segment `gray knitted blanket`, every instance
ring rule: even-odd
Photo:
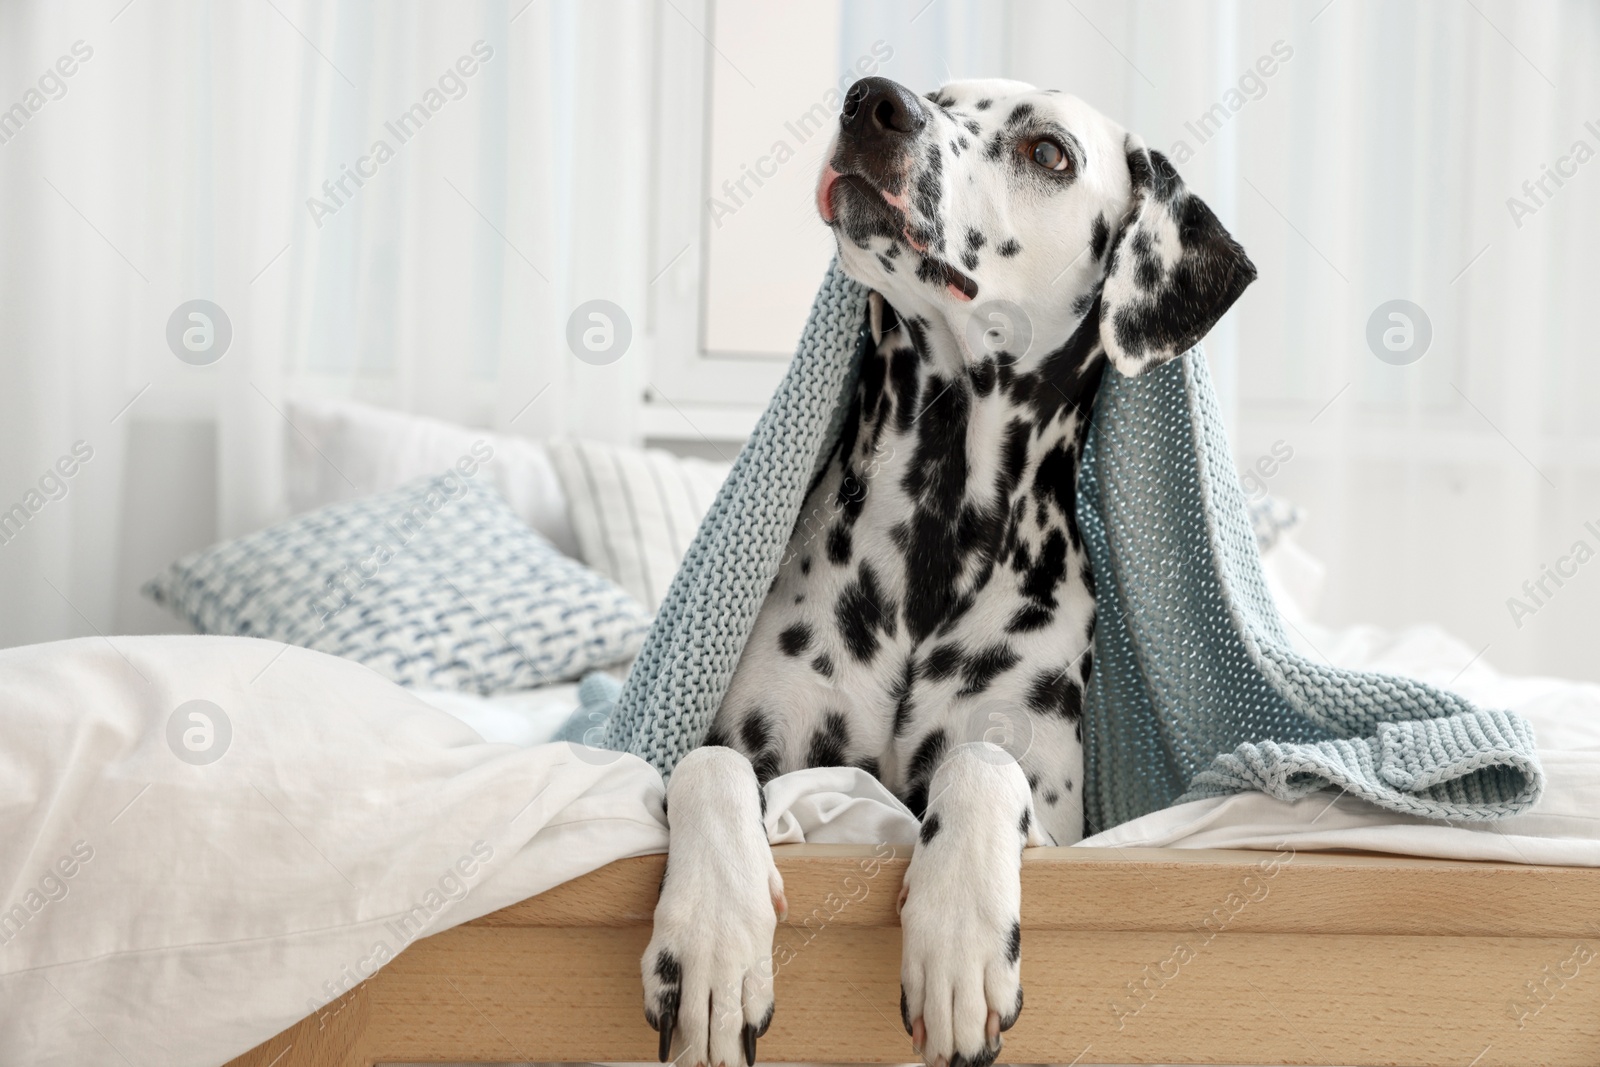
[[[1450,692],[1404,678],[1350,671],[1317,662],[1294,649],[1265,586],[1254,538],[1203,356],[1198,349],[1134,379],[1110,372],[1102,377],[1079,479],[1078,515],[1096,575],[1097,613],[1094,666],[1085,700],[1085,827],[1089,834],[1182,800],[1255,789],[1288,801],[1332,785],[1389,810],[1439,819],[1487,820],[1523,812],[1537,800],[1544,782],[1530,725],[1514,712],[1478,708]],[[589,724],[588,739],[644,757],[668,776],[678,759],[705,740],[797,520],[808,485],[840,429],[866,343],[865,290],[834,266],[821,286],[794,361],[697,533],[621,692],[594,676],[583,686],[585,705],[573,722]]]

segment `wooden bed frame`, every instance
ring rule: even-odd
[[[1023,980],[1027,1007],[1006,1040],[1003,1063],[1413,1064],[1482,1067],[1504,1064],[1600,1065],[1600,870],[1330,853],[1132,849],[1028,849],[1023,860]],[[231,1063],[230,1067],[360,1067],[389,1062],[655,1061],[657,1038],[644,1022],[639,968],[665,857],[624,860],[508,908],[420,941],[348,995]],[[775,848],[791,908],[775,939],[777,1011],[758,1060],[904,1063],[914,1059],[899,1019],[899,933],[894,903],[909,849],[800,845]]]

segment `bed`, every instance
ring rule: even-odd
[[[1592,751],[1599,744],[1594,686],[1502,677],[1483,667],[1456,684],[1524,707],[1562,752],[1546,754],[1555,794],[1535,822],[1496,831],[1395,819],[1344,798],[1319,795],[1292,806],[1252,795],[1182,806],[1099,836],[1087,847],[1030,849],[1023,860],[1025,1013],[1008,1037],[1002,1060],[1034,1063],[1591,1064],[1600,1062],[1600,879],[1583,814],[1600,810]],[[643,1021],[637,973],[664,859],[646,856],[626,859],[417,943],[374,978],[234,1062],[239,1067],[432,1062],[652,1061],[657,1037]],[[809,843],[775,845],[792,907],[776,938],[779,1008],[758,1055],[766,1061],[903,1062],[912,1057],[898,1018],[898,930],[892,900],[910,850],[903,847]],[[1427,675],[1459,668],[1460,643],[1431,628],[1396,634],[1358,629],[1316,635],[1339,660]],[[1440,853],[1435,859],[1360,851],[1356,848]],[[1249,844],[1251,848],[1194,848],[1197,842]]]
[[[35,770],[6,777],[21,823],[0,842],[0,865],[50,897],[0,953],[0,1044],[34,1064],[149,1063],[201,1067],[230,1061],[260,1065],[650,1059],[655,1035],[644,1025],[637,974],[666,843],[659,776],[638,758],[539,740],[565,713],[571,687],[496,699],[410,692],[345,659],[245,638],[155,637],[82,640],[0,651],[7,688],[7,757]],[[1536,810],[1500,824],[1447,826],[1402,818],[1326,792],[1288,805],[1254,793],[1181,804],[1102,832],[1076,848],[1029,850],[1024,861],[1024,980],[1030,1000],[1004,1056],[1032,1062],[1600,1063],[1600,987],[1593,955],[1600,921],[1600,690],[1591,685],[1460,670],[1462,649],[1434,631],[1392,636],[1353,631],[1314,638],[1345,663],[1451,673],[1471,696],[1520,708],[1539,731],[1549,788]],[[811,768],[768,783],[768,828],[788,885],[792,920],[778,934],[780,1012],[759,1053],[764,1060],[904,1062],[910,1046],[897,1024],[897,930],[891,904],[916,822],[875,780],[855,768]],[[225,759],[199,767],[174,759],[157,728],[174,706],[201,694],[229,709],[234,731]],[[64,890],[38,878],[42,859],[63,870]],[[73,867],[77,840],[93,853]]]
[[[0,842],[0,870],[16,872],[0,905],[0,1060],[41,1064],[260,1065],[654,1059],[655,1036],[644,1023],[638,973],[667,841],[660,777],[641,759],[548,741],[574,709],[572,684],[485,696],[406,689],[352,660],[247,637],[92,638],[2,651],[0,810],[15,818]],[[1406,673],[1526,715],[1536,728],[1550,787],[1534,811],[1496,825],[1444,825],[1393,815],[1328,792],[1289,805],[1251,793],[1181,804],[1099,833],[1077,846],[1024,854],[1024,1013],[1002,1057],[1029,1062],[1398,1063],[1600,1063],[1600,965],[1600,687],[1556,679],[1506,679],[1441,630],[1324,630],[1291,612],[1297,636],[1337,665]],[[779,1011],[759,1055],[773,1061],[904,1062],[911,1054],[898,1022],[898,930],[891,905],[917,824],[869,775],[852,768],[812,768],[767,783],[768,831],[788,886],[792,917],[777,933]],[[323,450],[384,485],[471,447],[465,432],[400,426],[384,448],[341,449],[338,418],[321,428],[296,412]],[[547,458],[496,442],[518,518],[576,551],[595,522],[567,521],[555,482],[528,474]],[[173,723],[198,699],[219,715],[214,761],[189,758]],[[650,550],[641,541],[638,570],[614,575],[647,603]],[[692,531],[696,504],[661,513]],[[1296,589],[1273,590],[1292,609]]]
[[[1024,986],[1029,1004],[1001,1054],[1007,1061],[1068,1063],[1501,1064],[1592,1064],[1600,1060],[1600,983],[1576,946],[1593,944],[1600,912],[1600,870],[1297,852],[1040,848],[1024,856]],[[637,974],[663,858],[645,857],[625,861],[416,944],[385,970],[346,997],[233,1062],[236,1067],[345,1067],[390,1062],[652,1061],[657,1037],[643,1022]],[[907,856],[857,846],[778,846],[792,913],[777,935],[779,1009],[758,1053],[763,1060],[898,1063],[909,1059],[909,1046],[898,1020],[898,932],[892,899]],[[1545,984],[1544,1000],[1529,995],[1528,983]]]

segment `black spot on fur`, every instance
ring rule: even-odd
[[[1053,807],[1059,803],[1060,797],[1058,793],[1053,790],[1046,791],[1043,798],[1046,804]]]
[[[900,483],[913,502],[914,514],[899,530],[901,552],[916,563],[908,574],[906,607],[907,625],[914,639],[921,641],[953,617],[960,598],[956,584],[969,554],[983,546],[974,538],[961,535],[985,532],[975,529],[959,530],[968,479],[966,440],[971,401],[968,391],[951,386],[935,373],[924,382],[923,393],[927,397],[919,417],[917,443]]]
[[[801,558],[800,569],[802,575],[809,575],[811,568],[811,556],[806,556]]]
[[[848,468],[839,491],[839,499],[842,506],[842,521],[848,525],[852,525],[860,518],[868,491],[866,483]]]
[[[925,818],[922,824],[919,837],[921,844],[925,846],[936,836],[941,827],[940,816],[936,813],[932,813]]]
[[[965,123],[965,127],[969,133],[976,137],[981,136],[981,125],[975,120],[970,120]]]
[[[948,746],[948,739],[943,729],[937,728],[928,733],[918,745],[908,767],[908,793],[903,799],[912,812],[920,818],[927,804],[929,783]]]
[[[1070,678],[1066,670],[1047,669],[1038,673],[1031,684],[1025,699],[1029,707],[1038,712],[1058,715],[1068,721],[1077,722],[1082,717],[1082,691],[1077,682]]]
[[[905,661],[901,676],[897,681],[892,693],[895,701],[893,732],[898,737],[909,721],[913,709],[912,694],[918,671],[914,658],[908,655]]]
[[[729,738],[723,731],[719,725],[713,725],[706,737],[705,742],[705,747],[727,747],[729,744]]]
[[[929,221],[912,227],[913,234],[921,244],[937,251],[943,249],[945,241],[942,222],[943,214],[939,209],[943,160],[937,144],[930,144],[924,156],[924,164],[915,181],[910,198],[921,219]]]
[[[880,778],[880,766],[878,760],[873,758],[864,758],[857,761],[854,765],[875,778]]]
[[[923,665],[928,677],[933,680],[942,680],[954,674],[962,667],[963,653],[957,645],[947,642],[935,646],[928,654]]]
[[[1025,839],[1031,827],[1032,815],[1030,808],[1024,808],[1021,815],[1019,823],[1019,830]]]
[[[770,726],[764,714],[757,710],[752,710],[741,724],[740,735],[746,747],[759,782],[763,785],[778,774],[780,767],[778,753],[772,746],[773,739]]]
[[[845,755],[849,742],[849,730],[845,716],[837,712],[828,712],[824,717],[823,725],[813,733],[810,743],[807,761],[807,767],[828,767],[842,765],[845,761]]]
[[[666,1059],[672,1031],[677,1020],[681,991],[681,966],[675,957],[663,949],[658,956],[655,973],[665,986],[659,993],[654,1008],[647,1004],[645,1010],[646,1022],[653,1028],[661,1032],[661,1058]]]
[[[772,750],[766,750],[752,757],[751,762],[759,783],[764,786],[767,782],[778,775],[781,769],[777,752]]]
[[[1020,483],[1027,462],[1029,427],[1023,419],[1013,419],[1008,423],[1003,446],[999,488],[1002,500],[1008,498]]]
[[[1016,963],[1020,960],[1021,938],[1020,922],[1015,920],[1008,937],[1007,948],[1007,960],[1011,963]]]
[[[740,728],[740,735],[751,753],[758,752],[768,747],[771,742],[770,728],[765,717],[761,712],[754,710],[747,715]]]
[[[1110,230],[1108,223],[1104,215],[1096,215],[1092,229],[1091,250],[1094,257],[1097,261],[1102,258],[1109,242]]]
[[[968,374],[974,393],[979,397],[987,397],[993,390],[997,381],[998,369],[994,360],[987,357],[969,365]]]
[[[976,110],[982,111],[988,109],[993,103],[992,99],[988,98],[983,98],[976,102],[974,106]]]
[[[811,667],[824,677],[832,679],[835,668],[831,656],[825,652],[818,654],[811,662]]]
[[[961,261],[964,267],[968,271],[973,271],[977,269],[979,261],[977,254],[970,251],[961,253]]]
[[[1047,534],[1036,556],[1028,561],[1020,589],[1023,595],[1040,608],[1053,611],[1056,606],[1056,590],[1066,575],[1067,553],[1067,540],[1060,529],[1054,529]]]
[[[1013,238],[1005,241],[997,247],[996,252],[1001,256],[1007,258],[1013,257],[1020,253],[1021,247],[1019,243]]]
[[[986,240],[985,235],[978,230],[969,228],[966,235],[966,243],[969,250],[975,251],[981,248],[984,244]]]
[[[1064,518],[1073,547],[1078,548],[1081,543],[1076,518],[1076,483],[1077,467],[1068,442],[1059,442],[1041,458],[1035,473],[1033,489],[1038,497],[1054,502]]]
[[[812,627],[803,622],[798,622],[784,629],[778,636],[778,643],[783,653],[791,657],[798,656],[809,648],[813,637]]]
[[[1051,607],[1038,603],[1028,603],[1017,609],[1007,624],[1006,629],[1007,633],[1025,633],[1045,628],[1054,620],[1055,612]]]
[[[895,428],[898,433],[904,434],[910,431],[915,421],[918,384],[917,371],[920,358],[915,348],[902,348],[891,353],[888,374],[887,392],[893,399],[895,410]]]
[[[841,594],[835,609],[835,622],[850,654],[859,662],[869,662],[876,654],[880,644],[879,634],[892,637],[896,633],[895,605],[884,596],[872,564],[863,562],[856,579],[847,585]]]
[[[1002,644],[995,644],[967,655],[963,668],[964,685],[957,695],[961,696],[974,695],[987,689],[994,679],[1017,663],[1021,657],[1010,647]]]
[[[902,986],[900,1000],[900,1011],[903,1024],[908,1035],[912,1034],[912,1022],[909,1014],[909,1010],[906,995]]]
[[[836,565],[843,566],[850,562],[853,551],[853,539],[849,528],[842,523],[833,525],[828,537],[827,551],[830,561]]]

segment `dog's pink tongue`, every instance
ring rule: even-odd
[[[833,188],[842,175],[828,163],[824,168],[819,181],[816,196],[819,212],[824,222],[831,222],[835,219],[831,200]]]

